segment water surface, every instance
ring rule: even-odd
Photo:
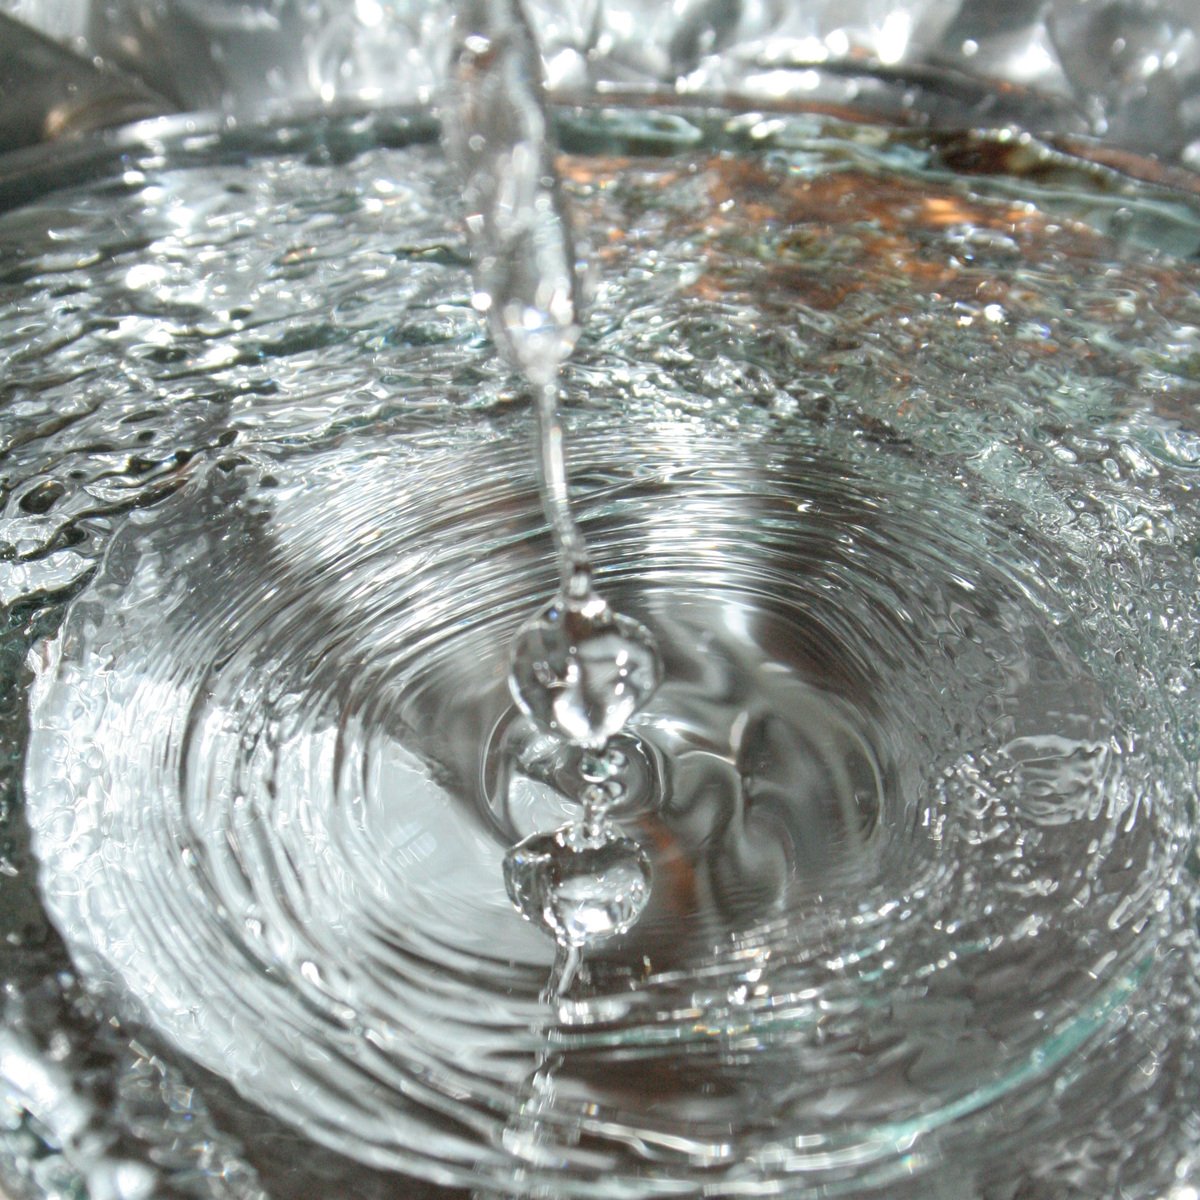
[[[642,920],[596,952],[563,997],[545,993],[555,946],[508,903],[501,862],[513,839],[563,823],[553,756],[513,711],[504,680],[513,630],[556,586],[552,550],[536,498],[528,407],[474,314],[452,176],[421,127],[387,119],[166,143],[0,217],[7,634],[7,970],[13,982],[5,1077],[32,1119],[13,1113],[12,1172],[185,1195],[420,1194],[421,1183],[493,1194],[1025,1197],[1186,1196],[1195,1148],[1195,882],[1189,866],[1195,775],[1198,235],[1194,203],[1017,142],[940,140],[827,121],[619,111],[569,114],[562,170],[599,268],[593,312],[563,380],[577,510],[605,597],[654,631],[667,681],[631,727],[643,788],[613,818],[649,855],[654,889]]]

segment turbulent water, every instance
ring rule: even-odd
[[[547,989],[556,946],[509,903],[502,868],[511,844],[570,819],[557,783],[580,763],[515,711],[505,682],[512,633],[557,583],[536,490],[527,399],[497,360],[475,313],[453,175],[420,126],[378,119],[268,134],[179,138],[126,157],[94,184],[59,190],[0,216],[6,651],[15,697],[2,716],[13,753],[5,895],[37,885],[82,987],[77,994],[56,938],[34,926],[9,932],[10,1022],[0,1073],[44,1140],[63,1147],[64,1170],[118,1195],[412,1196],[461,1188],[485,1196],[650,1196],[1195,1197],[1198,1165],[1194,879],[1200,350],[1200,212],[1192,201],[1012,140],[933,139],[825,120],[610,111],[569,115],[562,174],[597,262],[597,298],[563,382],[577,512],[604,596],[655,634],[665,683],[619,739],[627,787],[610,817],[644,851],[653,887],[640,921],[591,952],[563,995]]]

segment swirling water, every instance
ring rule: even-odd
[[[560,777],[604,773],[517,713],[507,690],[508,646],[523,618],[554,589],[553,545],[544,532],[528,445],[528,406],[493,354],[473,312],[453,177],[420,128],[382,118],[240,136],[183,137],[119,162],[115,173],[0,216],[6,358],[6,594],[13,647],[29,648],[29,703],[12,706],[21,787],[4,820],[17,842],[28,823],[42,903],[87,995],[73,1001],[105,1033],[115,1099],[87,1154],[120,1153],[107,1178],[169,1194],[412,1196],[457,1187],[480,1195],[1172,1196],[1196,1187],[1195,884],[1190,860],[1196,763],[1199,224],[1194,202],[1020,143],[941,140],[812,118],[584,111],[571,117],[563,167],[600,279],[589,324],[563,374],[578,516],[611,603],[655,634],[665,681],[624,735],[625,787],[610,818],[642,848],[654,881],[641,920],[593,953],[561,996],[545,991],[556,947],[512,909],[502,863],[512,843],[564,825]],[[51,935],[11,935],[10,971],[33,1000],[12,1021],[32,1062],[40,996],[68,987]],[[155,1119],[129,1100],[128,1078],[161,1080]],[[43,1056],[71,1090],[79,1054],[67,1042]],[[5,886],[27,884],[36,869],[16,845]]]

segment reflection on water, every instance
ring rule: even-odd
[[[506,684],[508,642],[555,574],[535,495],[524,410],[476,325],[449,175],[436,152],[370,124],[182,147],[0,219],[7,386],[8,671],[19,687],[3,728],[24,775],[10,802],[7,893],[32,915],[9,938],[19,1062],[47,1061],[90,1102],[56,1170],[147,1165],[157,1186],[190,1195],[419,1194],[422,1186],[558,1196],[736,1194],[1036,1197],[1179,1194],[1192,1178],[1194,889],[1186,866],[1194,784],[1196,346],[1195,214],[1181,198],[1127,191],[1058,159],[1053,178],[952,174],[949,145],[811,121],[671,118],[725,153],[655,158],[651,123],[634,146],[603,142],[603,120],[588,113],[563,169],[601,264],[596,310],[565,376],[579,512],[606,598],[654,631],[667,681],[622,737],[628,788],[609,816],[645,853],[654,884],[640,919],[546,992],[555,944],[511,909],[501,867],[511,841],[563,825],[557,778],[603,770],[539,736],[513,708]],[[35,915],[29,827],[44,905],[92,999],[74,1001],[59,941]],[[53,1084],[24,1102],[57,1113]]]

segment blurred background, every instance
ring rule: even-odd
[[[875,109],[885,117],[954,125],[1019,123],[1036,131],[1076,135],[1193,168],[1200,166],[1200,6],[1193,0],[810,0],[527,0],[527,11],[542,43],[549,86],[562,98],[614,91],[743,98],[760,104],[801,102]],[[424,103],[434,98],[446,64],[445,31],[452,4],[425,0],[0,0],[0,11],[12,19],[0,41],[0,105],[8,116],[7,142],[32,140],[28,110],[18,133],[15,118],[23,109],[42,108],[54,48],[71,52],[58,65],[101,64],[106,70],[103,100],[80,105],[69,120],[42,121],[43,134],[142,116],[149,91],[160,106],[252,116],[322,107]],[[72,95],[93,97],[95,87],[75,78]],[[31,84],[30,55],[39,55],[38,86]],[[33,49],[24,29],[46,36]]]

